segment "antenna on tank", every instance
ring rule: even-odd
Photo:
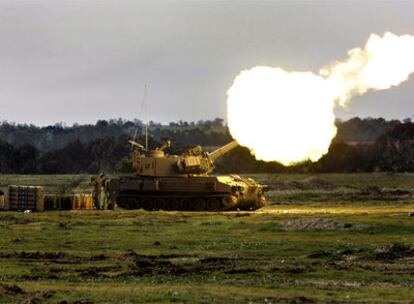
[[[141,150],[148,150],[148,121],[146,112],[147,88],[147,84],[145,84],[144,89],[144,93],[143,100],[141,104],[140,114],[139,115],[140,121],[144,123],[145,131],[145,146],[142,145],[137,142],[138,128],[137,126],[134,133],[134,134],[131,140],[127,141],[131,144],[131,150],[134,150],[134,148],[137,148]]]
[[[143,103],[145,106],[145,121],[146,119],[145,126],[145,149],[148,150],[148,124],[147,109],[146,105],[147,95],[147,84],[145,84],[144,89],[144,99]]]
[[[145,129],[145,147],[147,151],[148,149],[148,124],[147,122]]]

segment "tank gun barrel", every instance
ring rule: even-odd
[[[209,157],[211,160],[213,162],[225,154],[232,150],[238,146],[239,146],[238,142],[235,140],[233,140],[233,141],[225,145],[210,153],[209,152]]]
[[[171,147],[171,140],[165,140],[162,146],[157,149],[162,151],[166,150],[164,149]]]
[[[145,150],[145,147],[133,140],[129,140],[128,142],[134,147],[136,147],[140,149]]]

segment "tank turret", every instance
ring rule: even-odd
[[[188,150],[180,156],[174,155],[166,155],[164,151],[167,148],[171,146],[171,141],[168,140],[160,147],[154,150],[146,151],[143,146],[133,141],[130,141],[133,147],[132,160],[134,174],[138,176],[165,176],[188,175],[205,175],[214,170],[214,162],[223,155],[238,146],[237,142],[233,141],[222,147],[210,153],[203,151],[202,147],[198,145]]]

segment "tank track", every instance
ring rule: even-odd
[[[187,196],[173,195],[175,196],[167,195],[162,196],[158,195],[147,195],[128,193],[120,193],[117,199],[117,205],[122,208],[131,210],[132,209],[142,209],[152,211],[158,210],[173,211],[216,211],[233,210],[225,203],[229,196],[223,195],[210,195],[206,196],[198,195]]]

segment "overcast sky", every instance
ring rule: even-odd
[[[181,119],[192,121],[226,116],[226,93],[234,78],[241,70],[260,65],[279,67],[289,70],[318,72],[319,68],[331,61],[345,58],[348,49],[364,45],[370,33],[383,34],[386,30],[399,34],[414,34],[414,2],[325,1],[321,2],[240,1],[210,2],[156,1],[0,1],[0,120],[46,125],[61,121],[68,123],[94,123],[97,119],[118,118],[143,118],[140,110],[146,83],[148,87],[148,118],[155,121],[167,122]],[[339,116],[345,119],[354,116],[370,117],[402,118],[414,116],[414,77],[397,88],[368,94],[354,99],[347,111],[340,111]]]

